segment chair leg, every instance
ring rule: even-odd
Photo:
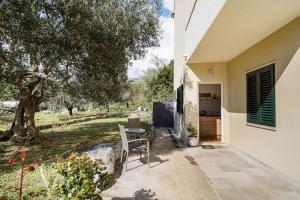
[[[126,153],[126,172],[127,170],[128,158],[129,153],[127,151]]]
[[[141,160],[142,156],[142,152],[143,151],[139,150],[140,158]]]
[[[148,162],[148,166],[150,169],[150,149],[148,145],[147,150],[148,157],[147,155]]]
[[[120,154],[121,157],[120,162],[121,160],[121,164],[123,164],[123,160],[124,152],[122,148],[121,152],[121,156]]]

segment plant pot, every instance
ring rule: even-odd
[[[193,137],[189,136],[187,139],[188,144],[190,147],[194,147],[198,146],[199,142],[198,137]]]

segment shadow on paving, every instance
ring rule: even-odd
[[[159,129],[156,134],[154,138],[153,144],[150,155],[150,169],[158,166],[169,161],[169,159],[162,159],[161,156],[171,155],[174,151],[179,151],[176,148],[174,139],[172,137],[169,132],[163,129]],[[138,157],[139,153],[137,152],[130,152],[129,157],[128,164],[138,161],[140,162],[140,164],[136,166],[127,168],[127,172],[144,166],[148,164],[148,162],[147,158],[145,154],[142,154],[142,157]],[[116,160],[115,173],[115,178],[117,179],[122,175],[123,171],[123,166],[120,162],[120,160]]]
[[[142,189],[137,191],[136,191],[134,195],[132,196],[134,197],[113,197],[112,200],[158,200],[158,198],[156,196],[155,192],[151,192],[150,188],[149,190]]]
[[[135,155],[129,156],[128,170],[126,171],[121,164],[118,164],[115,184],[110,188],[101,193],[104,200],[116,200],[120,199],[129,200],[137,200],[160,199],[171,200],[175,199],[182,200],[190,199],[209,200],[216,200],[218,199],[211,187],[206,177],[192,159],[186,156],[182,149],[176,148],[175,143],[170,133],[165,129],[161,129],[157,131],[150,159],[150,169],[147,165],[147,157],[140,158],[139,155]]]

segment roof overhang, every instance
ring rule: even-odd
[[[217,15],[204,35],[196,41],[197,43],[187,56],[187,63],[198,63],[221,62],[226,62],[231,60],[249,48],[285,25],[300,15],[300,0],[227,0],[222,8]],[[189,27],[193,29],[198,27]],[[201,5],[196,6],[201,8]]]

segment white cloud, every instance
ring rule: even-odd
[[[144,58],[140,60],[132,61],[132,65],[130,67],[129,65],[128,74],[129,78],[137,78],[141,76],[145,70],[149,68],[154,67],[153,63],[151,62],[153,57],[156,56],[165,59],[170,60],[174,58],[174,19],[170,17],[165,17],[161,16],[160,18],[162,33],[162,38],[160,42],[160,46],[156,48],[152,48],[148,49],[148,52]],[[171,10],[173,10],[173,4],[174,0],[164,0],[165,6],[167,8]]]
[[[174,10],[174,0],[164,0],[164,7],[172,11]]]

